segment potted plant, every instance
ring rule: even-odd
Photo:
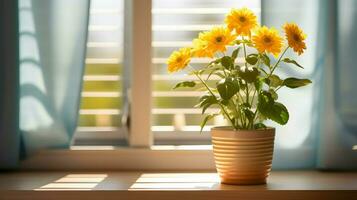
[[[257,18],[252,11],[246,8],[241,9],[232,9],[225,19],[225,26],[215,27],[211,30],[199,33],[198,38],[194,39],[191,47],[182,48],[172,53],[167,62],[169,72],[175,72],[189,67],[191,74],[197,77],[197,81],[184,81],[177,84],[174,88],[187,87],[200,87],[207,92],[199,100],[197,107],[201,107],[204,115],[208,107],[217,106],[221,112],[206,115],[201,124],[201,131],[208,121],[218,115],[223,115],[231,126],[215,127],[211,129],[212,141],[216,167],[222,183],[231,184],[265,184],[270,171],[272,162],[275,132],[275,128],[264,125],[265,120],[271,120],[285,126],[289,119],[288,109],[278,101],[278,89],[285,87],[293,89],[310,84],[311,80],[292,77],[281,77],[276,74],[276,70],[282,67],[303,67],[294,60],[286,56],[286,51],[291,50],[300,55],[306,50],[305,40],[306,36],[296,24],[286,23],[283,27],[285,38],[282,37],[276,29],[258,25]],[[197,69],[190,64],[191,58],[202,58],[203,56],[212,59],[206,66]],[[229,52],[227,47],[234,49]]]

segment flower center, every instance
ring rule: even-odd
[[[177,59],[176,57],[176,62],[181,62],[183,60],[181,59],[183,58],[179,57]]]
[[[300,38],[298,34],[294,34],[293,37],[294,40],[298,42],[299,40],[300,42]]]
[[[240,16],[239,19],[239,21],[243,23],[244,21],[245,23],[246,19],[244,16]]]
[[[218,43],[222,42],[223,38],[222,36],[219,36],[215,38],[216,42]]]
[[[263,39],[265,43],[270,43],[271,42],[271,38],[269,37],[264,37],[264,39]]]

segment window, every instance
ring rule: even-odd
[[[80,112],[76,137],[76,144],[104,144],[112,143],[116,145],[126,143],[126,129],[121,122],[122,112],[128,111],[129,103],[127,99],[131,99],[130,105],[131,109],[130,117],[132,126],[128,140],[137,141],[131,137],[136,138],[147,146],[152,144],[152,140],[157,144],[210,144],[209,129],[211,125],[223,125],[227,122],[221,117],[217,117],[204,129],[203,134],[199,134],[199,125],[203,117],[199,108],[193,108],[202,92],[188,89],[172,90],[175,83],[184,80],[196,80],[183,72],[172,75],[167,73],[166,60],[172,51],[184,46],[189,46],[193,38],[197,37],[200,31],[208,30],[215,25],[223,25],[225,15],[233,7],[250,7],[260,19],[260,0],[227,1],[211,0],[155,0],[142,2],[138,1],[110,0],[92,0],[91,5],[88,32],[87,52]],[[208,59],[194,59],[193,66],[199,68],[208,63]],[[148,91],[148,96],[142,92],[142,85],[151,86],[152,92]],[[125,88],[130,88],[132,98],[125,97]],[[153,74],[151,79],[145,80],[143,73]],[[147,54],[152,57],[147,62],[142,54]],[[143,28],[143,24],[152,25],[150,29]],[[214,112],[219,108],[212,108],[207,113]],[[135,44],[139,39],[147,42]],[[136,115],[148,120],[137,119]],[[139,86],[132,85],[137,83],[141,82]],[[151,64],[151,72],[147,69]],[[124,63],[124,49],[126,54]],[[124,40],[127,47],[124,48]],[[125,33],[131,37],[124,36]],[[142,62],[138,64],[133,62]]]
[[[123,131],[121,124],[121,115],[124,105],[122,95],[123,86],[122,81],[123,57],[123,42],[124,4],[124,0],[91,0],[88,30],[86,61],[82,90],[77,133],[76,134],[76,144],[95,142],[97,144],[103,141],[107,142],[110,141],[118,144],[119,140],[113,140],[113,138],[123,138]]]
[[[205,127],[203,134],[199,134],[199,125],[203,117],[199,108],[193,108],[198,101],[198,97],[203,94],[201,91],[186,89],[182,89],[173,91],[172,88],[177,82],[184,80],[196,80],[195,77],[184,75],[188,72],[183,72],[172,75],[167,73],[166,64],[167,58],[173,50],[190,45],[193,38],[197,37],[200,31],[209,30],[213,26],[223,24],[226,13],[233,7],[239,8],[245,6],[253,10],[260,19],[260,0],[249,0],[239,1],[231,0],[227,1],[213,0],[153,0],[152,15],[153,24],[152,29],[153,33],[152,38],[153,91],[152,95],[153,99],[153,105],[152,112],[153,116],[152,129],[154,136],[155,144],[206,144],[210,142],[209,133],[209,126]],[[204,66],[208,63],[209,59],[193,59],[192,63],[193,67],[198,68]],[[226,123],[222,117],[217,117],[208,125],[223,125]],[[210,108],[207,113],[214,112],[218,108]]]

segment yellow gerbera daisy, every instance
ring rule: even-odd
[[[192,51],[194,56],[197,57],[209,57],[211,58],[215,55],[212,52],[207,49],[208,47],[208,42],[200,39],[194,39],[193,42],[193,49]]]
[[[184,69],[189,63],[191,59],[191,49],[189,48],[182,48],[177,51],[174,51],[170,56],[167,61],[168,69],[169,72],[175,72],[179,70]]]
[[[268,28],[264,26],[258,29],[255,35],[254,35],[252,39],[253,43],[259,52],[269,52],[276,56],[281,52],[281,49],[283,44],[283,40],[276,29],[272,28]]]
[[[231,34],[231,32],[229,29],[222,27],[214,27],[211,31],[205,32],[201,34],[200,35],[199,39],[206,43],[206,51],[210,52],[213,54],[218,51],[222,52],[226,51],[226,46],[232,44],[232,43],[236,38],[236,36]]]
[[[292,23],[288,23],[283,26],[288,43],[289,47],[293,48],[294,51],[298,53],[298,55],[301,55],[306,48],[306,45],[304,41],[306,39],[306,35],[303,32],[296,24]]]
[[[230,30],[235,30],[238,35],[249,36],[250,36],[251,30],[257,26],[257,18],[252,11],[246,8],[241,8],[243,9],[232,9],[230,13],[226,16],[225,21],[225,22]]]

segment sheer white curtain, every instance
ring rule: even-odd
[[[30,153],[39,149],[46,148],[65,148],[69,146],[75,129],[77,119],[84,63],[86,44],[86,39],[88,24],[89,0],[78,0],[74,1],[70,0],[19,0],[19,11],[20,75],[20,119],[19,126],[21,131],[22,141],[25,153]]]
[[[322,53],[321,66],[322,70],[321,75],[321,100],[318,152],[317,167],[325,169],[357,169],[357,89],[356,85],[357,79],[357,66],[356,62],[357,48],[357,1],[353,0],[330,0],[328,1],[321,1],[321,7],[325,9],[322,14],[325,20],[320,25],[321,28],[320,33],[327,33],[324,41],[320,43]]]
[[[353,60],[356,55],[357,27],[355,20],[357,16],[357,2],[352,0],[343,1],[335,0],[288,0],[284,1],[278,0],[263,0],[262,5],[262,16],[263,24],[280,28],[284,22],[294,22],[300,25],[307,35],[307,50],[303,55],[295,59],[304,66],[304,70],[292,69],[288,66],[281,67],[281,76],[297,76],[306,77],[312,80],[313,85],[292,91],[288,89],[282,90],[279,97],[287,106],[290,112],[290,120],[286,126],[277,128],[276,148],[273,168],[304,168],[349,169],[357,167],[357,151],[352,151],[352,146],[357,144],[357,95],[357,90],[355,86],[357,70],[357,66]]]

